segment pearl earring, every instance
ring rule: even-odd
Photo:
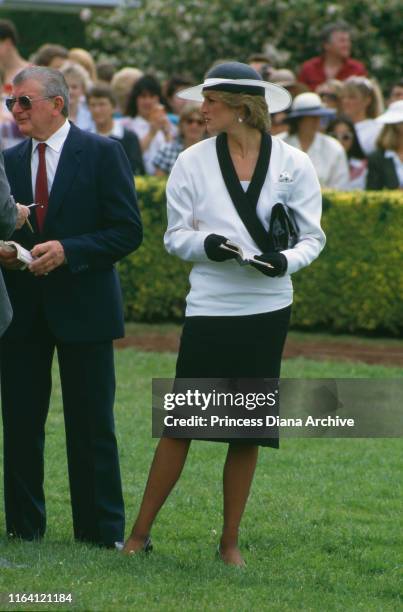
[[[239,123],[243,123],[243,121],[242,117],[238,117],[238,121]]]

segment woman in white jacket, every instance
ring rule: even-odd
[[[187,298],[186,316],[177,363],[176,376],[182,378],[278,379],[280,372],[281,356],[287,332],[292,302],[292,285],[290,275],[313,261],[324,246],[325,238],[320,226],[321,206],[320,186],[309,157],[268,134],[270,123],[268,108],[273,112],[284,110],[290,103],[289,93],[282,88],[263,81],[258,73],[245,64],[229,62],[212,68],[203,84],[181,91],[179,95],[187,99],[203,101],[202,110],[209,134],[219,134],[187,149],[180,155],[172,171],[167,185],[168,221],[165,243],[168,252],[194,264],[190,277],[191,288]],[[220,557],[226,564],[244,565],[238,545],[238,531],[256,466],[259,445],[278,448],[278,438],[245,439],[225,439],[229,444],[224,471],[224,523],[219,548]],[[164,436],[158,444],[140,510],[124,549],[127,554],[149,548],[149,533],[154,519],[179,477],[187,456],[190,440]],[[292,211],[299,229],[298,242],[293,248],[278,252],[271,249],[268,232],[272,207],[277,203],[283,203]],[[252,261],[250,265],[239,266],[231,246],[234,242]]]

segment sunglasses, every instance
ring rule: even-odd
[[[28,110],[32,108],[32,103],[36,101],[50,99],[56,96],[51,96],[32,98],[26,95],[16,97],[9,97],[5,99],[5,104],[7,108],[11,113],[17,101],[22,110]]]
[[[202,119],[191,118],[187,118],[186,120],[186,124],[190,125],[194,123],[195,123],[201,126],[205,124],[205,121]]]
[[[352,140],[353,137],[352,134],[347,133],[341,134],[331,133],[330,135],[340,141],[342,141],[346,142]]]

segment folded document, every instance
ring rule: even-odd
[[[254,254],[249,254],[242,250],[240,246],[235,244],[228,240],[226,242],[219,245],[221,249],[234,253],[237,261],[241,266],[250,264],[252,262],[260,266],[268,268],[274,268],[270,263],[257,260]]]
[[[0,240],[0,248],[1,248],[10,252],[15,251],[18,260],[26,265],[31,264],[34,260],[29,250],[26,249],[19,244],[13,241],[4,241]]]

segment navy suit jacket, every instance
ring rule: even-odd
[[[64,342],[91,342],[106,341],[122,336],[124,331],[121,289],[114,263],[137,248],[142,242],[142,226],[135,193],[133,176],[129,163],[121,145],[112,139],[84,132],[72,125],[64,144],[50,194],[47,214],[42,234],[38,232],[35,214],[31,214],[30,219],[35,231],[31,232],[26,224],[11,237],[29,250],[36,244],[57,239],[64,245],[67,262],[44,277],[35,277],[28,271],[5,271],[5,280],[14,312],[14,318],[4,337],[23,339],[35,323],[39,309],[43,309],[50,328],[56,338]],[[32,141],[30,139],[4,152],[5,167],[11,190],[17,202],[24,204],[34,202],[31,175],[31,159]]]

